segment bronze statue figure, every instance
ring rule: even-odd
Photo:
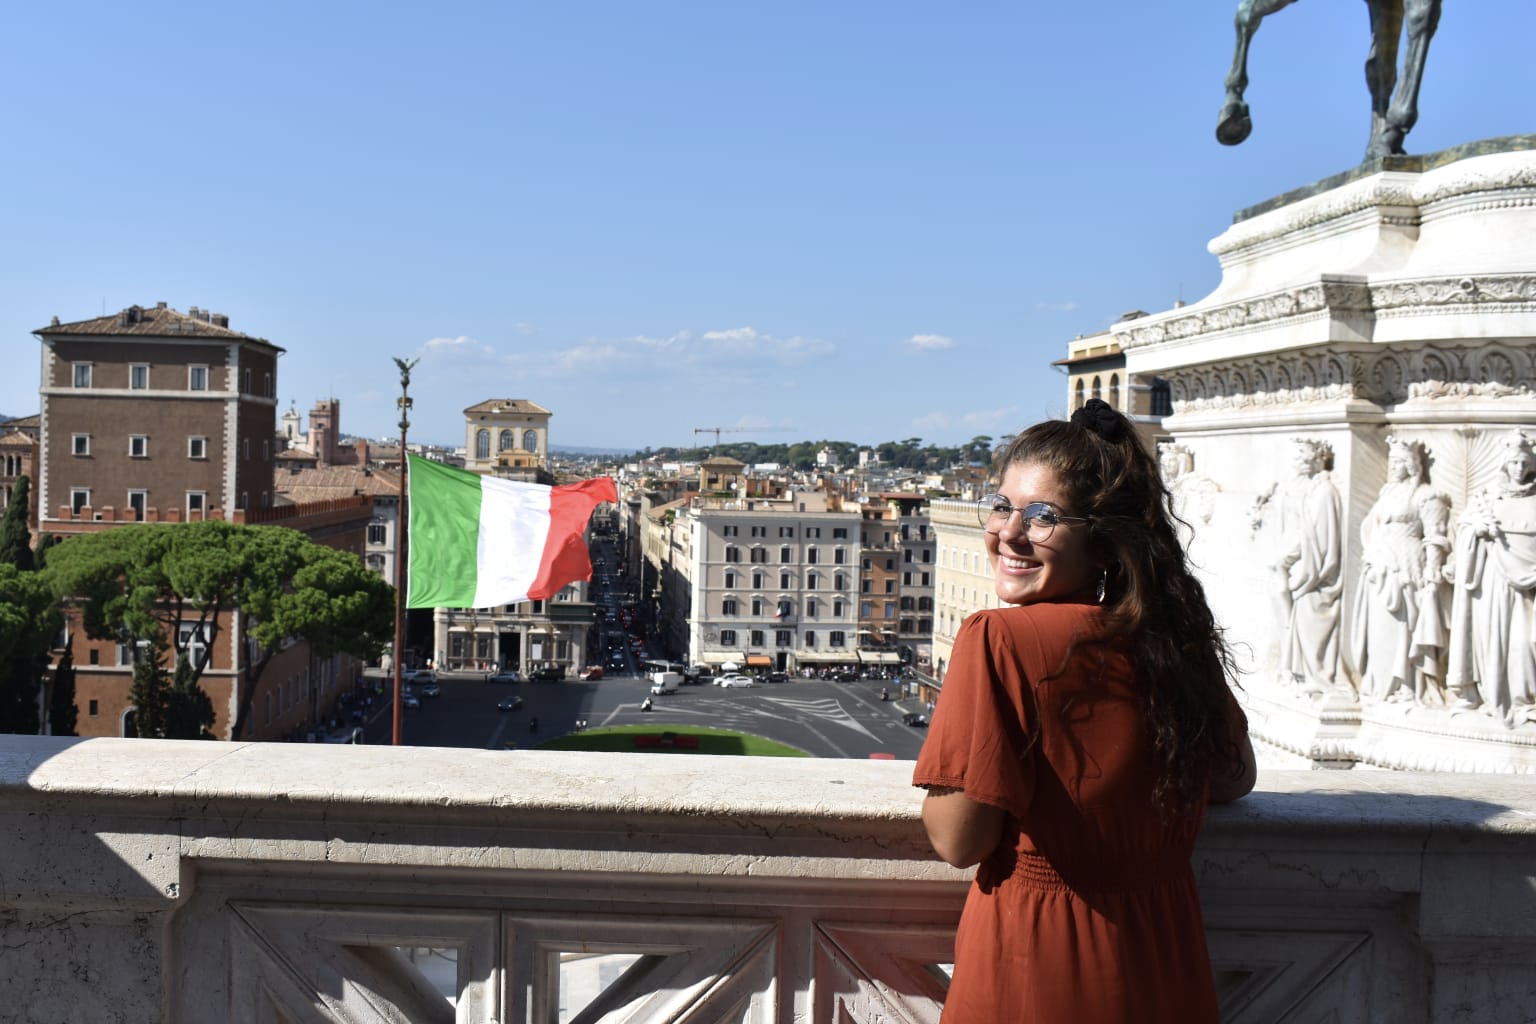
[[[1429,43],[1438,25],[1442,0],[1367,0],[1373,38],[1365,68],[1372,106],[1372,125],[1366,160],[1403,152],[1403,139],[1416,122],[1418,96]],[[1235,17],[1237,39],[1233,65],[1226,79],[1226,102],[1220,114],[1216,134],[1220,143],[1233,146],[1245,140],[1251,131],[1249,108],[1242,98],[1247,85],[1247,57],[1249,44],[1263,18],[1290,5],[1296,0],[1241,0]],[[1400,83],[1398,79],[1397,55],[1405,24],[1407,47]]]

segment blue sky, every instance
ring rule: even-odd
[[[528,398],[553,409],[552,443],[619,448],[693,444],[696,428],[738,429],[737,440],[959,441],[1011,432],[1065,408],[1064,378],[1050,366],[1073,336],[1102,330],[1130,308],[1157,311],[1212,291],[1220,270],[1205,248],[1240,208],[1353,166],[1362,158],[1369,111],[1362,70],[1368,39],[1364,2],[1301,2],[1264,22],[1249,62],[1255,133],[1241,148],[1224,149],[1212,137],[1231,55],[1234,0],[1065,4],[799,3],[82,3],[62,0],[12,9],[0,46],[0,128],[9,144],[0,168],[0,326],[18,371],[0,377],[0,413],[37,411],[37,327],[158,301],[227,313],[233,327],[281,344],[281,407],[339,397],[344,431],[395,437],[396,356],[416,356],[412,439],[461,444],[463,407],[491,397]],[[1432,48],[1411,153],[1536,129],[1536,5],[1524,0],[1448,5]]]

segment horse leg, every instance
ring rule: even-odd
[[[1243,98],[1248,83],[1247,70],[1247,59],[1250,43],[1263,18],[1288,6],[1296,0],[1241,0],[1235,16],[1236,40],[1233,64],[1225,80],[1226,101],[1219,115],[1216,135],[1219,142],[1225,145],[1236,145],[1245,140],[1251,131],[1249,109]]]
[[[1417,102],[1430,42],[1437,28],[1441,9],[1441,0],[1406,0],[1407,52],[1405,56],[1402,80],[1387,112],[1383,140],[1388,152],[1402,154],[1404,137],[1414,126],[1418,117]]]
[[[1403,18],[1403,0],[1366,0],[1369,12],[1372,41],[1365,66],[1366,79],[1371,98],[1371,130],[1365,159],[1377,158],[1393,152],[1386,140],[1387,117],[1394,89],[1397,82],[1397,57]]]

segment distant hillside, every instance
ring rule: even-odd
[[[624,448],[609,448],[574,446],[552,446],[551,453],[556,454],[586,456],[623,456],[633,454],[636,450]]]

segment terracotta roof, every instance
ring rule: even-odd
[[[399,495],[398,477],[389,474],[365,473],[360,467],[331,466],[303,469],[295,473],[277,475],[274,481],[274,491],[298,504],[362,495],[370,495],[394,497]]]
[[[192,307],[187,314],[171,309],[162,303],[150,308],[131,306],[117,313],[81,321],[61,323],[55,318],[51,324],[32,332],[41,337],[73,335],[191,338],[247,341],[266,345],[279,351],[285,351],[264,339],[228,328],[228,317]]]
[[[552,415],[550,410],[528,400],[520,399],[490,399],[463,409],[464,414],[479,413],[524,413],[548,415]]]

